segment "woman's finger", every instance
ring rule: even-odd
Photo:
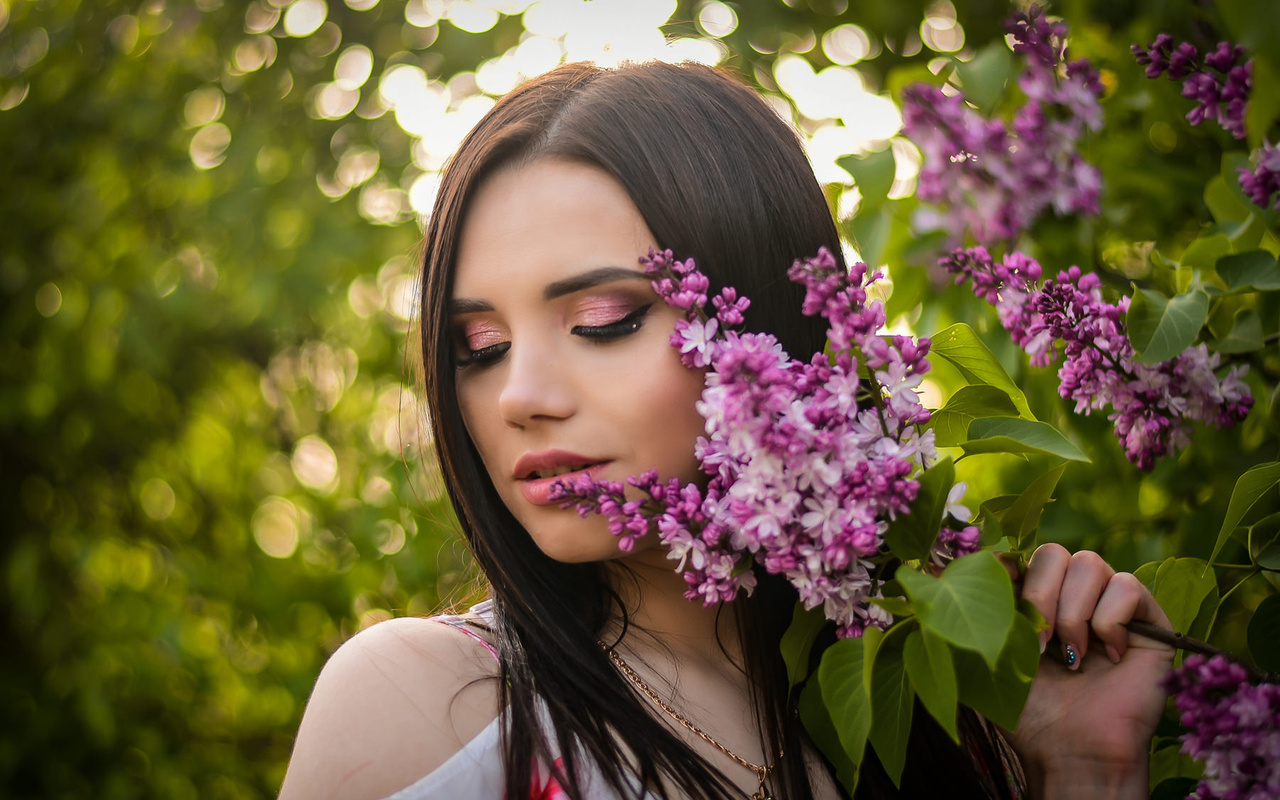
[[[1167,627],[1171,627],[1167,616],[1144,585],[1131,573],[1116,573],[1109,580],[1093,612],[1091,626],[1094,633],[1104,644],[1108,657],[1117,664],[1128,649],[1130,636],[1124,624],[1136,619]]]
[[[1039,633],[1042,654],[1054,631],[1061,587],[1070,559],[1070,553],[1061,545],[1049,543],[1037,548],[1029,562],[1026,574],[1023,578],[1021,597],[1034,605],[1047,622],[1047,628]]]
[[[1057,614],[1054,630],[1062,643],[1064,663],[1071,669],[1078,669],[1087,652],[1091,620],[1104,590],[1115,572],[1099,555],[1091,551],[1081,551],[1071,556],[1059,595]]]

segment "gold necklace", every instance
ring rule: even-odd
[[[683,727],[717,749],[736,763],[754,772],[759,782],[757,791],[751,796],[751,800],[773,800],[766,783],[775,763],[764,766],[750,762],[728,749],[694,724],[676,709],[666,702],[645,682],[615,650],[601,642],[599,643],[614,664],[628,680],[665,713]]]

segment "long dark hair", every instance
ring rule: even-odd
[[[753,91],[719,71],[702,66],[647,63],[607,71],[587,64],[567,64],[527,83],[503,98],[467,136],[446,168],[425,235],[421,309],[421,349],[425,392],[446,487],[478,564],[490,581],[494,603],[494,636],[500,655],[500,701],[508,723],[504,728],[507,798],[527,797],[534,758],[550,763],[538,705],[542,702],[564,763],[561,780],[572,797],[582,797],[583,762],[594,763],[619,797],[633,796],[628,773],[666,798],[673,787],[691,798],[730,798],[738,793],[719,771],[700,759],[645,707],[596,643],[610,617],[626,613],[602,565],[560,563],[542,553],[500,500],[467,433],[457,401],[448,305],[462,221],[478,186],[497,169],[550,157],[593,165],[611,175],[626,189],[657,241],[681,258],[694,257],[715,288],[730,283],[753,300],[747,325],[774,333],[793,357],[806,358],[823,347],[824,324],[799,314],[803,290],[786,279],[786,266],[826,245],[840,259],[839,234],[795,132]],[[731,605],[741,631],[745,671],[756,698],[754,709],[767,753],[782,753],[771,782],[781,798],[811,799],[798,724],[778,646],[797,596],[782,578],[762,574],[754,596]]]

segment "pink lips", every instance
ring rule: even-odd
[[[570,483],[583,475],[589,475],[594,478],[609,462],[565,451],[553,450],[523,455],[516,463],[513,473],[526,499],[533,505],[553,505],[550,495],[553,485],[558,482]],[[552,469],[568,465],[583,465],[589,465],[582,469],[551,477],[541,478],[532,477],[535,472]]]

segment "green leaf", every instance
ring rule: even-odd
[[[1049,623],[1040,612],[1033,602],[1024,598],[1019,598],[1017,604],[1018,613],[1025,618],[1032,627],[1033,632],[1037,634],[1049,629]]]
[[[930,423],[935,433],[936,446],[957,446],[966,439],[968,426],[974,419],[1001,416],[1018,417],[1018,409],[1005,391],[995,386],[985,385],[966,385],[957,390],[942,408],[933,413]]]
[[[1272,125],[1280,116],[1280,67],[1275,66],[1265,58],[1254,59],[1252,67],[1251,88],[1246,109],[1245,125],[1248,143],[1251,150],[1259,148]]]
[[[904,643],[910,626],[899,624],[886,634],[877,650],[872,668],[871,696],[872,710],[872,723],[869,739],[887,774],[896,786],[900,786],[901,773],[905,765],[915,697],[904,661]]]
[[[1025,541],[1037,530],[1043,508],[1051,501],[1054,490],[1067,465],[1064,463],[1042,475],[1030,484],[1002,516],[1000,521],[1003,533],[1013,541],[1017,550],[1025,550],[1029,548]]]
[[[827,621],[821,608],[805,610],[802,603],[797,602],[793,611],[792,621],[783,635],[780,642],[781,651],[786,665],[790,687],[796,686],[808,676],[810,655],[815,639]]]
[[[1238,195],[1229,187],[1223,175],[1217,174],[1206,185],[1204,200],[1216,222],[1220,224],[1240,223],[1252,216],[1249,204],[1242,202]]]
[[[1199,287],[1170,299],[1153,290],[1140,289],[1135,291],[1126,320],[1127,331],[1137,354],[1134,360],[1143,363],[1156,363],[1169,360],[1180,354],[1193,343],[1207,319],[1209,300],[1208,295]]]
[[[980,507],[981,513],[990,515],[1001,516],[1015,503],[1018,497],[1017,495],[998,495],[983,502]]]
[[[893,219],[890,206],[884,206],[864,213],[860,213],[843,223],[844,232],[856,249],[862,261],[874,268],[883,263],[883,256],[891,235]]]
[[[928,630],[916,628],[908,634],[904,647],[904,661],[912,684],[923,705],[947,732],[955,742],[959,743],[957,720],[958,689],[951,651],[944,640]]]
[[[891,269],[892,291],[885,304],[886,319],[890,324],[900,316],[912,312],[918,308],[926,297],[931,295],[932,287],[927,269],[905,264],[895,264]]]
[[[963,649],[953,650],[960,701],[1008,731],[1015,731],[1039,664],[1039,640],[1032,622],[1018,613],[1014,618],[1007,640],[996,661],[994,668],[976,654]]]
[[[937,86],[945,82],[947,75],[951,70],[944,70],[944,74],[936,75],[923,63],[915,62],[905,62],[889,70],[885,82],[885,86],[889,94],[896,104],[901,106],[903,101],[902,95],[904,90],[912,85],[920,83]]]
[[[993,513],[980,515],[980,528],[981,532],[979,540],[980,547],[985,548],[991,547],[1004,538],[1003,527],[999,515]]]
[[[1226,336],[1216,340],[1212,343],[1214,351],[1222,353],[1234,353],[1251,352],[1261,349],[1264,345],[1261,316],[1252,308],[1243,308],[1236,312],[1231,330]]]
[[[1170,557],[1159,565],[1152,583],[1152,593],[1158,603],[1167,614],[1174,629],[1185,633],[1189,632],[1200,611],[1204,599],[1217,589],[1216,574],[1203,559]]]
[[[1149,785],[1153,790],[1162,782],[1171,779],[1198,779],[1203,773],[1203,766],[1188,755],[1181,753],[1181,748],[1176,743],[1158,748],[1152,754],[1149,771]],[[1176,796],[1176,800],[1184,800],[1191,790]]]
[[[969,383],[992,386],[1004,391],[1018,410],[1019,417],[1030,420],[1035,419],[1028,406],[1025,395],[1004,369],[1002,365],[968,325],[958,323],[944,329],[931,337],[931,353],[944,359],[953,365]]]
[[[1200,780],[1194,778],[1174,777],[1162,781],[1152,788],[1149,800],[1183,800],[1193,794]],[[1187,755],[1185,758],[1190,759]]]
[[[955,471],[952,459],[943,459],[919,476],[919,491],[907,514],[898,516],[890,525],[885,534],[885,542],[895,556],[904,560],[927,559],[941,524],[948,495],[955,482]]]
[[[880,597],[868,598],[868,602],[882,608],[895,617],[904,617],[914,615],[914,608],[909,601],[903,597],[895,596],[882,596]]]
[[[1187,634],[1191,637],[1202,640],[1207,640],[1216,620],[1221,602],[1220,590],[1215,586],[1203,599],[1197,614],[1187,630]]]
[[[1280,462],[1269,462],[1254,467],[1244,473],[1236,482],[1229,504],[1228,509],[1209,560],[1210,564],[1214,562],[1231,533],[1256,502],[1280,482]]]
[[[818,681],[812,680],[801,690],[798,706],[801,720],[809,737],[829,761],[835,766],[837,778],[851,797],[856,787],[859,764],[849,758],[840,740],[838,732],[824,703]]]
[[[899,568],[896,575],[914,604],[921,626],[936,634],[955,646],[976,651],[990,664],[994,665],[1002,649],[1015,616],[1012,584],[1007,571],[989,550],[956,559],[936,578],[905,566]]]
[[[1227,284],[1229,291],[1235,292],[1253,289],[1254,290],[1270,291],[1280,289],[1280,264],[1271,253],[1261,249],[1225,256],[1217,261],[1216,268],[1217,272]]]
[[[1221,223],[1215,226],[1216,230],[1227,236],[1231,243],[1233,252],[1243,252],[1257,247],[1266,231],[1266,224],[1260,216],[1251,211],[1245,219],[1238,222]]]
[[[1005,417],[993,417],[973,420],[968,429],[969,440],[960,444],[966,455],[999,452],[1022,454],[1050,454],[1069,461],[1089,463],[1090,459],[1055,428],[1049,424],[1033,420]]]
[[[1180,262],[1183,267],[1206,270],[1212,268],[1220,258],[1231,252],[1230,242],[1226,235],[1219,233],[1215,233],[1207,236],[1202,236],[1191,243],[1183,253]]]
[[[1012,52],[1002,38],[996,38],[967,62],[956,61],[956,73],[965,98],[976,106],[985,114],[990,114],[1002,96],[1012,72],[1013,64]]]
[[[892,149],[886,149],[881,151],[869,153],[864,156],[847,156],[837,159],[836,163],[850,174],[861,196],[860,212],[865,213],[878,208],[885,200],[894,180],[896,166]]]
[[[1261,601],[1250,619],[1247,631],[1247,639],[1250,652],[1257,666],[1270,672],[1280,672],[1280,595],[1270,595]]]
[[[1273,209],[1263,209],[1254,204],[1251,198],[1245,194],[1239,180],[1239,173],[1242,168],[1253,169],[1248,153],[1242,150],[1235,150],[1222,153],[1221,173],[1224,183],[1224,187],[1233,194],[1242,205],[1260,218],[1265,225],[1273,228],[1280,223],[1280,211]],[[1268,237],[1273,244],[1276,240],[1274,235]]]
[[[1150,591],[1154,584],[1155,577],[1162,562],[1156,562],[1145,563],[1133,571],[1133,575]]]
[[[1258,566],[1268,570],[1276,571],[1280,571],[1280,537],[1273,540],[1258,550],[1253,562]]]
[[[872,676],[871,667],[876,657],[880,645],[886,632],[876,627],[868,627],[860,638],[863,644],[864,660],[864,670],[863,674],[864,688],[869,694],[871,687],[871,680]]]
[[[826,650],[819,665],[818,678],[824,703],[844,753],[855,766],[860,766],[871,728],[872,712],[868,684],[871,670],[867,652],[868,639],[865,635],[860,638],[842,639]]]

